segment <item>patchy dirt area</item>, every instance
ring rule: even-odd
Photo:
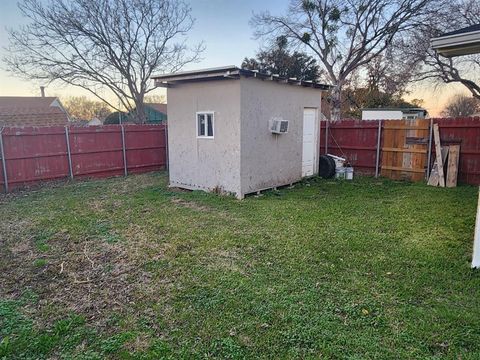
[[[95,327],[104,327],[112,312],[125,315],[137,301],[151,295],[151,273],[145,270],[146,260],[138,256],[137,252],[131,252],[125,244],[111,243],[93,238],[85,238],[80,241],[71,237],[66,231],[50,235],[44,246],[49,248],[44,250],[35,245],[35,239],[31,237],[10,246],[2,243],[2,249],[9,248],[9,251],[2,251],[0,263],[4,264],[1,270],[1,293],[11,298],[19,298],[27,288],[40,297],[36,309],[40,312],[38,318],[48,323],[52,323],[71,312],[83,314]],[[159,250],[157,256],[148,260],[160,259],[163,255]]]
[[[152,273],[146,270],[147,262],[158,261],[164,257],[164,243],[152,240],[139,223],[131,223],[120,231],[113,229],[106,214],[107,208],[120,209],[124,204],[125,199],[115,199],[111,201],[112,196],[131,193],[132,189],[132,182],[124,181],[113,187],[109,194],[100,194],[84,201],[87,215],[71,213],[72,220],[58,226],[49,226],[47,221],[37,219],[26,211],[19,210],[17,214],[7,215],[0,224],[0,247],[0,292],[3,298],[18,299],[27,289],[37,295],[39,300],[35,308],[28,309],[43,326],[47,326],[71,313],[83,314],[92,326],[105,329],[112,313],[122,317],[133,311],[136,303],[140,301],[144,302],[158,290],[158,278],[156,284],[152,285]],[[11,194],[5,201],[10,202],[20,199],[28,202],[28,197],[35,197],[36,193],[24,193]],[[152,185],[152,179],[148,177],[142,181],[136,181],[137,190]],[[76,220],[86,227],[78,231],[77,227],[68,228]],[[96,219],[82,223],[82,216],[89,216]],[[80,183],[76,185],[91,187],[86,183]],[[167,286],[168,282],[164,281],[161,286]],[[52,189],[50,185],[43,191]],[[48,208],[43,214],[48,216]],[[18,217],[23,214],[24,220]],[[143,180],[141,176],[135,180]]]

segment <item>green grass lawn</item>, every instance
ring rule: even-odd
[[[0,199],[0,359],[104,359],[217,358],[221,359],[282,358],[406,359],[443,358],[480,359],[480,272],[469,269],[478,189],[466,186],[446,190],[418,184],[359,178],[352,182],[310,180],[294,187],[239,201],[229,197],[167,189],[167,174],[159,173],[96,181],[74,183]]]

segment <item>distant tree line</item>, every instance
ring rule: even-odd
[[[462,84],[474,98],[480,99],[480,54],[449,59],[441,57],[430,48],[430,39],[444,33],[478,23],[480,16],[480,2],[476,0],[292,0],[284,15],[274,15],[267,11],[254,15],[251,21],[257,38],[264,44],[256,57],[244,59],[242,66],[283,76],[323,81],[333,87],[327,97],[332,121],[345,116],[356,116],[361,107],[408,105],[404,100],[409,84],[421,81]],[[154,73],[177,72],[187,64],[198,61],[204,49],[204,44],[189,45],[186,37],[194,26],[190,5],[180,0],[20,0],[19,7],[27,21],[26,25],[9,30],[9,46],[3,60],[8,71],[23,78],[48,83],[57,82],[81,88],[95,96],[113,110],[128,112],[136,122],[145,122],[145,99],[155,87],[151,79]]]
[[[480,100],[475,97],[462,94],[457,94],[450,99],[442,113],[443,116],[455,118],[456,117],[466,117],[474,115],[480,116]]]
[[[113,110],[104,102],[90,99],[85,96],[71,96],[66,98],[61,98],[62,103],[65,108],[69,114],[72,119],[79,121],[89,121],[96,118],[103,121]]]

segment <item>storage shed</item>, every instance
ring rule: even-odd
[[[168,149],[170,186],[175,187],[232,193],[238,198],[242,198],[247,194],[296,182],[303,177],[315,175],[318,171],[319,118],[321,103],[321,92],[329,87],[315,82],[281,78],[277,76],[229,66],[225,67],[154,76],[156,87],[167,87],[168,111]]]

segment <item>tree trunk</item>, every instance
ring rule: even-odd
[[[140,99],[135,99],[135,106],[136,104],[135,113],[135,123],[140,124],[145,124],[147,119],[146,118],[145,106],[144,104],[143,97]]]
[[[331,120],[332,122],[339,121],[341,118],[341,95],[342,85],[341,83],[337,83],[334,87],[331,92],[331,100],[330,104],[331,110]]]

